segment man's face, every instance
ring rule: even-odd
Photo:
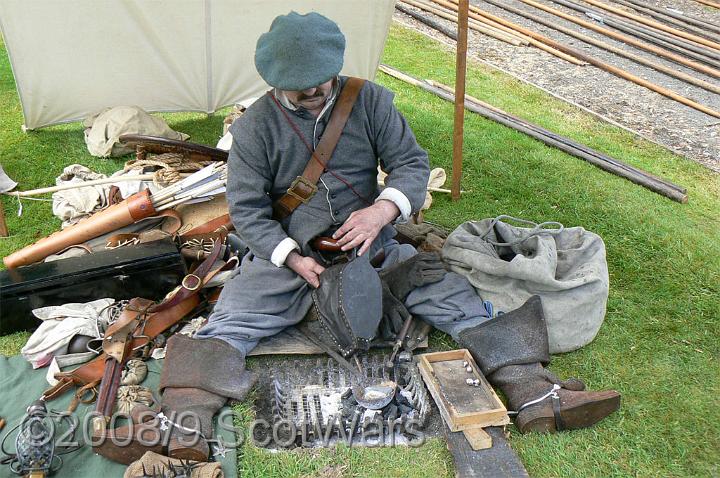
[[[331,80],[314,87],[299,91],[291,91],[283,90],[283,92],[289,101],[296,106],[304,108],[311,111],[316,110],[322,107],[332,91],[334,79]]]

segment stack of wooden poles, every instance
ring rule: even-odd
[[[589,36],[525,10],[514,7],[503,0],[483,0],[507,12],[518,15],[582,41],[715,94],[720,94],[720,85],[705,78],[720,78],[720,26],[671,10],[659,8],[640,0],[614,0],[618,7],[599,0],[584,0],[588,7],[575,0],[549,0],[544,3],[535,0],[518,0],[528,6],[639,49],[661,58],[696,71],[700,76],[692,75],[654,60]],[[630,81],[711,116],[720,118],[720,112],[710,107],[583,52],[472,5],[469,12],[469,28],[516,46],[534,46],[575,65],[593,65],[621,78]],[[458,0],[400,0],[398,8],[423,22],[422,15],[403,6],[404,4],[454,22],[458,13]],[[554,3],[575,11],[581,16],[566,13],[545,3]],[[711,0],[702,0],[703,4],[720,8],[720,4]]]

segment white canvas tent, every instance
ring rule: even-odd
[[[253,58],[257,38],[268,29],[274,16],[294,10],[303,13],[316,11],[336,21],[346,36],[347,44],[343,74],[372,79],[375,75],[392,17],[394,0],[35,0],[1,0],[0,5],[0,26],[13,69],[27,129],[34,129],[60,123],[79,120],[104,107],[122,105],[137,105],[149,111],[191,111],[212,112],[226,105],[262,94],[267,88],[255,70]],[[302,54],[302,45],[298,45],[298,54]]]

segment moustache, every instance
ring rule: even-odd
[[[324,93],[320,92],[313,95],[304,95],[304,94],[298,97],[298,101],[303,101],[324,97]]]

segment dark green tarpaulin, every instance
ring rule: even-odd
[[[46,368],[35,370],[20,356],[13,357],[0,357],[0,416],[7,420],[7,425],[0,433],[4,437],[8,431],[21,422],[27,407],[49,387],[45,379]],[[109,478],[122,477],[126,467],[95,454],[90,446],[85,446],[79,451],[63,456],[63,465],[59,472],[53,476],[60,478],[66,477],[83,478]],[[237,457],[235,449],[228,449],[224,458],[218,455],[217,459],[221,462],[226,477],[233,478],[237,476]],[[141,385],[156,390],[163,361],[148,360],[149,375]],[[74,393],[69,392],[65,395],[47,404],[49,409],[59,411],[66,410]],[[75,413],[81,424],[88,411],[94,410],[94,405],[80,405]],[[233,443],[235,439],[234,432],[219,429],[219,434],[225,443]],[[0,478],[16,476],[12,474],[8,466],[0,466]],[[11,438],[6,441],[6,448],[14,452],[14,432]]]

